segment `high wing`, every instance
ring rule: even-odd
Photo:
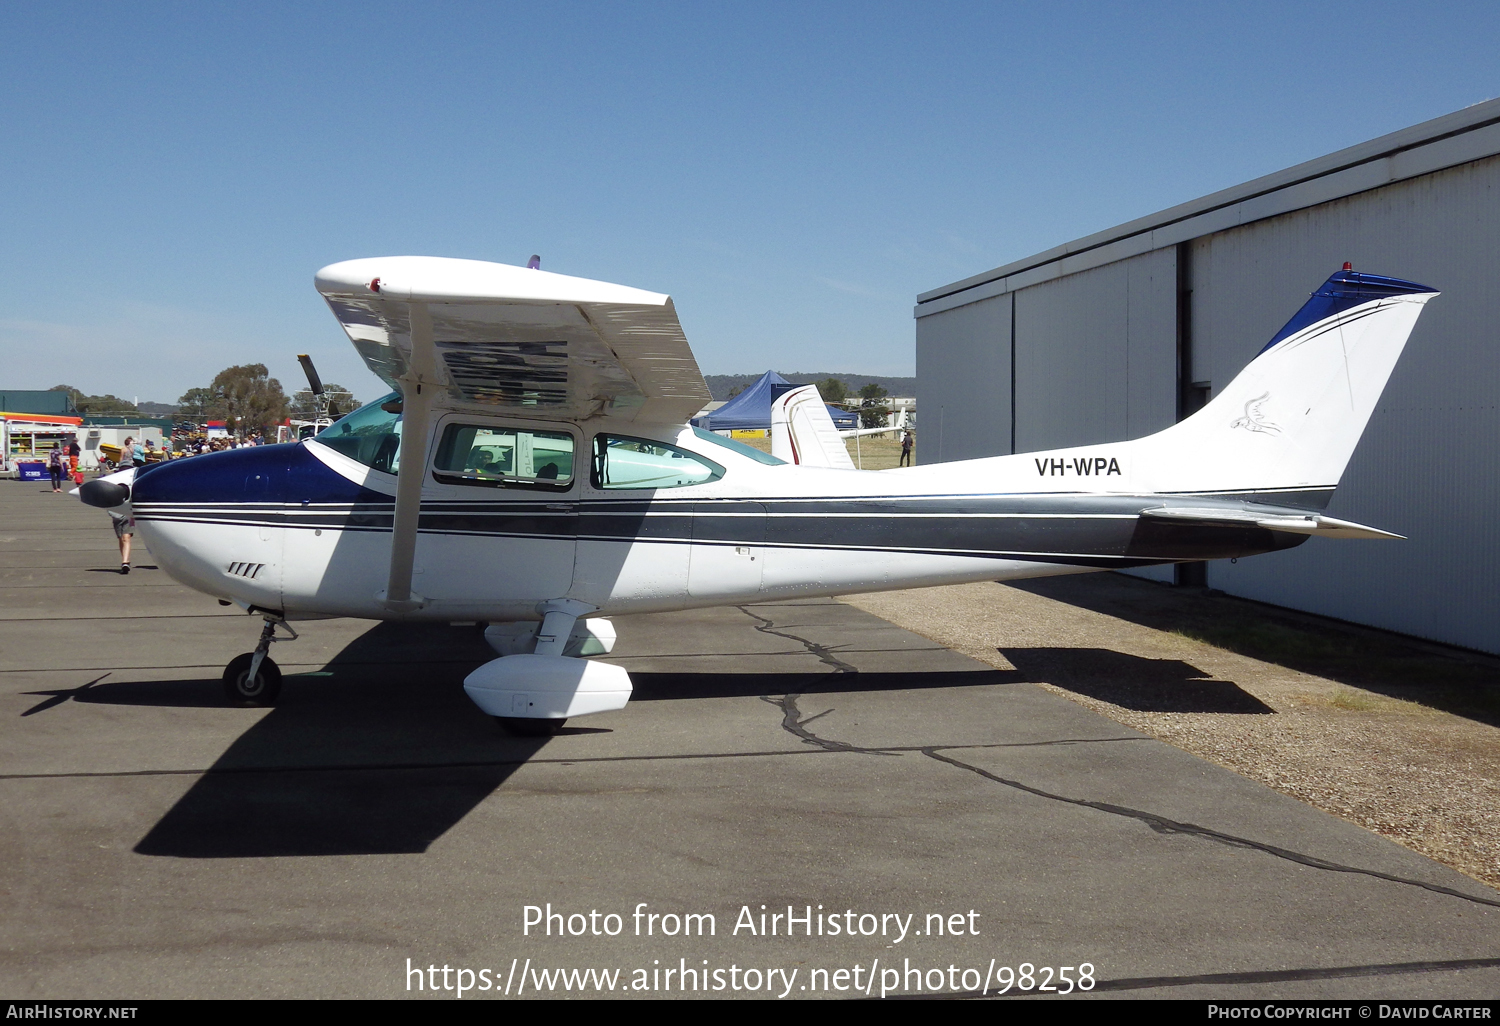
[[[684,423],[712,399],[668,296],[615,284],[501,264],[450,258],[403,256],[352,260],[327,266],[316,274],[316,285],[370,370],[394,387],[408,374],[412,357],[412,306],[420,303],[430,316],[437,383],[443,386],[441,406],[578,421],[603,412],[623,419],[657,423]]]

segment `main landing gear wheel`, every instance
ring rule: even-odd
[[[278,666],[268,657],[263,657],[254,680],[250,680],[250,669],[255,653],[245,653],[232,659],[224,670],[223,681],[226,695],[231,705],[239,707],[259,707],[273,705],[281,689],[282,675]]]
[[[566,718],[538,718],[494,717],[504,730],[513,735],[523,737],[549,737],[556,734],[566,722]]]

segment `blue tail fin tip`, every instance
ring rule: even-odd
[[[1349,270],[1340,270],[1329,277],[1304,305],[1266,345],[1260,352],[1265,352],[1284,339],[1310,325],[1353,307],[1378,299],[1401,295],[1424,294],[1436,294],[1437,289],[1407,280]]]

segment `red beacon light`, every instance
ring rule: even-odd
[[[1346,261],[1343,265],[1343,271],[1348,272],[1352,271],[1352,263]],[[378,279],[376,281],[378,284]],[[372,285],[373,288],[373,282]]]
[[[380,285],[381,279],[377,277],[369,282],[367,287],[373,292],[378,293],[380,292]],[[1348,269],[1348,265],[1346,263],[1346,270]]]

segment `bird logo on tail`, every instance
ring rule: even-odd
[[[1275,435],[1280,433],[1280,428],[1263,418],[1264,408],[1270,397],[1270,393],[1266,392],[1260,396],[1246,402],[1244,415],[1231,422],[1230,429],[1243,428],[1251,432],[1266,433]]]

